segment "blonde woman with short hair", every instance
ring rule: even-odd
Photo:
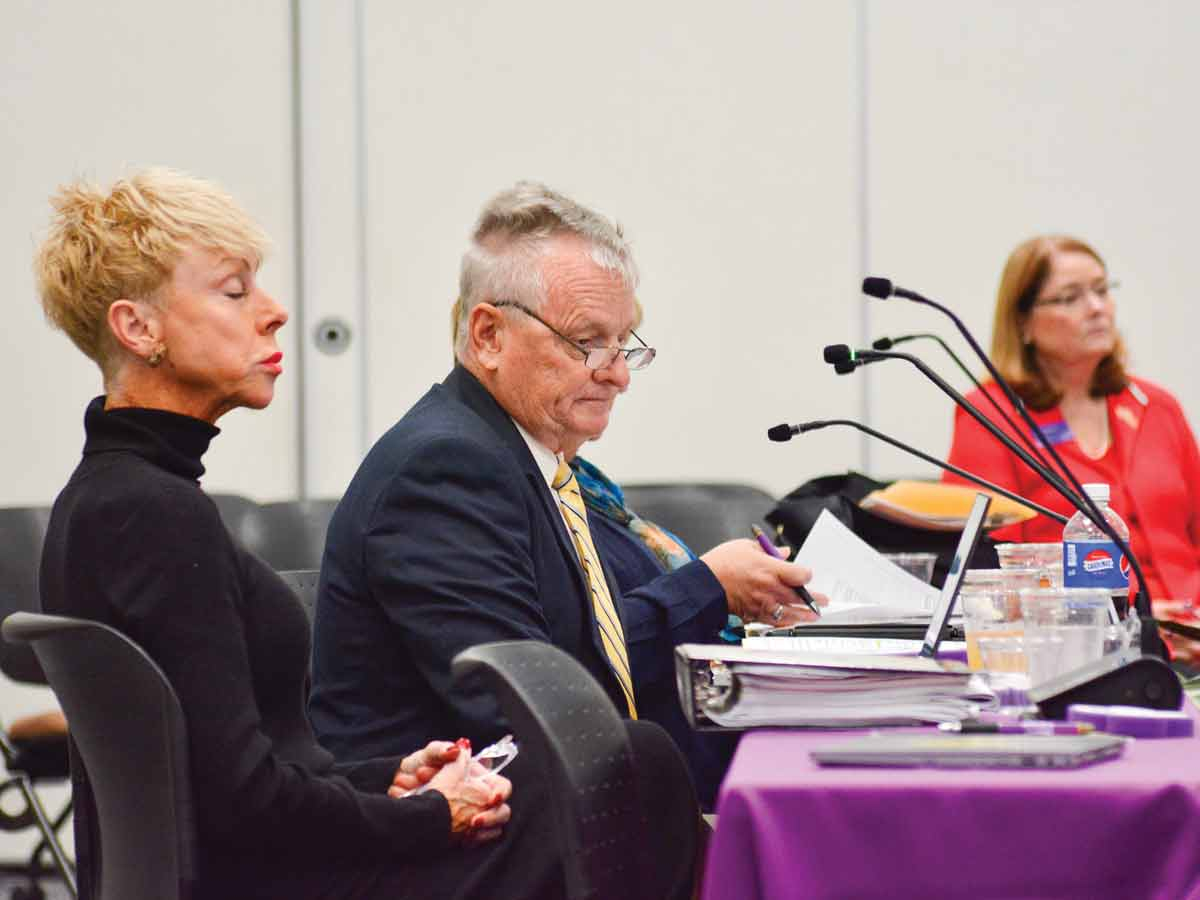
[[[132,637],[162,667],[180,699],[187,723],[199,850],[194,898],[315,898],[552,897],[561,894],[560,876],[546,834],[535,834],[537,801],[526,793],[528,815],[510,820],[510,782],[469,762],[469,750],[441,740],[407,756],[340,765],[316,742],[304,711],[310,642],[307,618],[288,588],[268,567],[234,542],[199,484],[203,454],[217,434],[216,421],[231,409],[267,407],[284,366],[276,337],[288,314],[257,280],[267,238],[231,198],[210,182],[167,170],[148,170],[119,181],[107,190],[80,183],[64,186],[54,199],[54,222],[36,257],[37,280],[46,314],[101,370],[105,393],[86,407],[84,456],[54,505],[42,560],[41,592],[44,611],[102,621]],[[425,782],[431,789],[413,797],[400,794]],[[86,881],[89,861],[79,860]]]

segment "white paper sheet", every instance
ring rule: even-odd
[[[748,637],[743,640],[742,645],[752,649],[765,649],[811,653],[903,655],[920,653],[924,642],[918,639],[863,637],[832,635],[798,635],[793,636]],[[939,653],[965,652],[965,642],[955,641],[942,641],[939,647]]]
[[[822,512],[797,554],[796,561],[812,570],[813,578],[808,587],[829,596],[830,604],[822,613],[821,624],[892,621],[908,618],[928,618],[937,605],[940,592],[891,563],[826,510]]]

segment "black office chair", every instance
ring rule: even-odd
[[[6,617],[1,628],[5,640],[31,644],[71,724],[72,783],[76,799],[76,842],[81,893],[85,900],[186,900],[194,881],[196,837],[185,722],[179,701],[161,669],[134,643],[111,627],[87,620],[19,612]]]
[[[776,504],[775,497],[752,485],[729,483],[663,483],[659,484],[632,484],[623,486],[626,506],[642,518],[660,525],[677,535],[698,555],[729,539],[749,537],[751,524],[763,525],[766,515]]]
[[[338,501],[334,499],[312,499],[262,504],[254,521],[254,531],[243,538],[244,545],[277,571],[312,570],[320,567],[329,522]]]
[[[34,609],[38,601],[38,573],[43,542],[50,514],[50,507],[0,507],[0,615],[13,611]],[[0,670],[11,679],[30,684],[46,684],[45,680],[33,651],[27,646],[0,646]]]
[[[54,746],[48,752],[26,742],[21,746],[0,731],[0,749],[10,776],[0,782],[0,830],[13,832],[36,828],[40,838],[28,861],[18,866],[3,866],[7,870],[15,870],[26,877],[26,884],[14,886],[9,895],[12,900],[42,900],[46,894],[40,883],[47,871],[56,871],[72,897],[78,897],[74,864],[61,845],[58,833],[72,812],[72,805],[69,800],[57,816],[50,818],[35,789],[35,780],[42,781],[42,772],[48,766],[54,770],[50,778],[64,780],[63,772],[70,765],[59,757],[59,740],[50,741]],[[13,793],[20,797],[20,806],[14,812],[7,809],[3,798]],[[49,855],[51,868],[47,869],[42,860],[45,855]],[[65,750],[65,737],[60,743]]]
[[[22,796],[22,806],[9,812],[0,803],[0,831],[22,831],[36,827],[41,837],[27,861],[0,864],[1,870],[23,874],[28,882],[11,890],[12,900],[39,900],[44,894],[39,882],[45,873],[57,871],[73,894],[74,869],[58,835],[72,813],[70,798],[53,818],[49,818],[35,788],[41,784],[66,781],[69,776],[67,733],[59,715],[32,716],[9,723],[9,731],[0,731],[0,753],[11,776],[0,785],[0,796],[14,791]],[[15,507],[0,509],[0,617],[12,612],[37,609],[38,599],[37,576],[43,541],[50,514],[50,507]],[[15,682],[45,686],[45,676],[31,647],[0,643],[0,672]]]
[[[548,790],[564,865],[568,900],[617,898],[624,900],[661,899],[648,858],[648,825],[640,810],[632,753],[625,728],[607,696],[581,665],[557,647],[537,640],[482,644],[463,651],[453,661],[454,678],[479,680],[495,695],[524,755],[529,754],[535,770],[548,774]],[[687,778],[680,756],[681,777]]]
[[[302,570],[281,571],[276,574],[292,589],[307,615],[311,627],[314,618],[320,573],[319,569],[300,569]]]
[[[259,519],[260,504],[242,495],[226,493],[215,493],[208,495],[217,507],[223,523],[232,536],[241,544],[248,547],[260,538],[263,529]]]

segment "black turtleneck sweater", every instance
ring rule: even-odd
[[[179,697],[187,721],[201,854],[202,895],[239,896],[254,884],[270,884],[272,871],[335,867],[356,861],[426,858],[450,844],[449,808],[438,792],[398,801],[385,796],[399,759],[376,760],[341,768],[315,740],[304,711],[310,643],[307,619],[287,586],[262,562],[233,542],[210,499],[200,490],[201,458],[218,429],[202,421],[150,408],[104,411],[104,398],[95,399],[85,413],[86,442],[80,464],[55,503],[44,546],[40,585],[44,611],[93,619],[119,629],[139,644],[164,670]]]

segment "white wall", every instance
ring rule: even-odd
[[[370,433],[377,436],[449,368],[448,310],[456,294],[458,261],[479,208],[488,197],[522,177],[544,180],[622,221],[632,239],[643,275],[644,338],[660,349],[653,367],[636,374],[603,441],[584,451],[621,480],[748,480],[782,493],[815,472],[842,468],[855,440],[847,434],[785,447],[768,443],[764,430],[780,421],[829,415],[856,403],[853,385],[834,384],[814,350],[826,336],[855,334],[856,233],[855,206],[853,7],[842,4],[743,3],[737,11],[680,1],[651,4],[621,0],[582,20],[575,7],[548,0],[483,8],[469,17],[439,2],[367,3],[365,19],[369,306],[368,351]]]
[[[276,240],[276,250],[261,274],[267,288],[286,298],[293,294],[290,35],[287,0],[249,3],[219,0],[199,4],[130,0],[103,4],[7,0],[0,7],[0,119],[4,128],[0,164],[6,174],[0,182],[0,265],[5,291],[5,327],[0,330],[0,370],[7,386],[8,411],[0,455],[0,505],[43,504],[51,501],[77,461],[82,443],[82,413],[88,399],[102,392],[97,369],[60,334],[47,328],[34,292],[31,265],[33,251],[51,216],[48,198],[57,185],[81,176],[106,184],[122,173],[147,165],[167,165],[215,179],[235,194]],[[262,414],[234,413],[220,422],[224,433],[207,458],[209,490],[236,490],[269,498],[294,495],[296,476],[294,381],[284,378],[272,409]],[[285,368],[294,345],[292,335],[284,332]]]
[[[1165,385],[1179,397],[1195,428],[1200,422],[1200,380],[1195,359],[1195,217],[1200,204],[1200,184],[1193,175],[1200,155],[1200,129],[1193,114],[1200,62],[1193,50],[1200,35],[1200,7],[1180,0],[1127,3],[1062,2],[978,5],[944,0],[912,0],[903,4],[870,4],[870,222],[873,269],[953,307],[987,347],[1000,269],[1013,246],[1036,233],[1077,234],[1097,248],[1122,286],[1116,295],[1118,321],[1131,351],[1133,371]],[[903,362],[892,361],[870,369],[877,425],[940,455],[950,446],[950,403]],[[949,339],[954,333],[947,321],[926,307],[891,301],[871,308],[875,335],[934,330]],[[875,469],[885,474],[933,471],[882,448]],[[934,345],[919,353],[942,372],[954,372]]]

